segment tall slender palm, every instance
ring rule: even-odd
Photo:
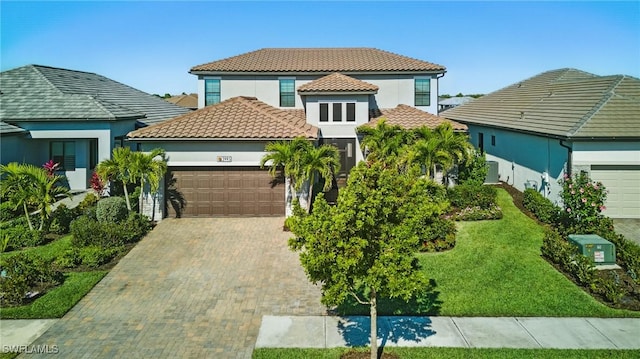
[[[154,203],[154,207],[158,190],[159,190],[161,182],[167,170],[167,162],[165,156],[165,150],[157,148],[148,153],[138,152],[132,152],[129,170],[134,181],[140,180],[141,192],[142,192],[139,198],[139,212],[143,213],[144,193],[144,189],[145,183],[149,183],[150,188]],[[152,211],[152,220],[154,220],[155,211]]]
[[[316,178],[315,179],[316,172],[324,181],[324,191],[331,189],[333,176],[339,171],[340,165],[340,155],[339,151],[335,146],[329,145],[321,145],[323,146],[315,147],[311,146],[303,156],[304,156],[303,160],[301,164],[304,177],[309,180],[309,191],[307,201],[307,211],[310,211],[312,199],[313,199],[313,188]]]
[[[128,193],[127,185],[134,182],[135,179],[130,170],[131,167],[132,155],[130,148],[126,147],[118,147],[113,150],[111,159],[104,160],[98,164],[96,171],[105,182],[111,180],[119,181],[122,183],[128,210],[131,211],[131,206]]]

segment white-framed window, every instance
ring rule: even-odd
[[[207,106],[219,103],[221,100],[221,92],[220,79],[205,79],[205,106]]]
[[[430,106],[430,78],[422,77],[416,77],[414,80],[414,102],[415,106]]]
[[[279,78],[280,107],[295,107],[295,78]]]

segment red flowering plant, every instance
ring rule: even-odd
[[[91,187],[96,193],[99,197],[103,197],[106,187],[104,182],[99,175],[95,172],[93,172],[90,182]]]
[[[52,160],[50,160],[45,163],[44,163],[42,167],[46,170],[48,176],[51,177],[55,174],[55,172],[59,170],[59,163],[56,163]]]
[[[561,196],[564,206],[564,215],[567,220],[567,224],[576,231],[580,231],[584,233],[591,233],[597,225],[598,221],[604,217],[601,213],[606,209],[604,204],[608,193],[601,182],[595,182],[591,180],[587,173],[581,172],[571,177],[566,175],[560,181],[562,188]]]

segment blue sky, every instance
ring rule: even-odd
[[[548,70],[570,67],[601,75],[622,74],[640,77],[640,1],[616,2],[422,2],[418,1],[406,2],[306,2],[225,2],[211,1],[189,2],[153,1],[85,2],[18,2],[2,0],[0,4],[0,66],[2,71],[29,64],[39,64],[97,73],[150,93],[167,93],[196,92],[196,77],[187,73],[192,66],[267,47],[374,47],[446,66],[448,71],[440,81],[441,93],[487,93]]]

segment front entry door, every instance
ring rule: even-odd
[[[340,162],[341,166],[336,178],[339,187],[343,187],[346,183],[349,171],[356,165],[356,142],[355,138],[323,138],[321,142],[324,144],[329,144],[335,146],[340,151]]]

